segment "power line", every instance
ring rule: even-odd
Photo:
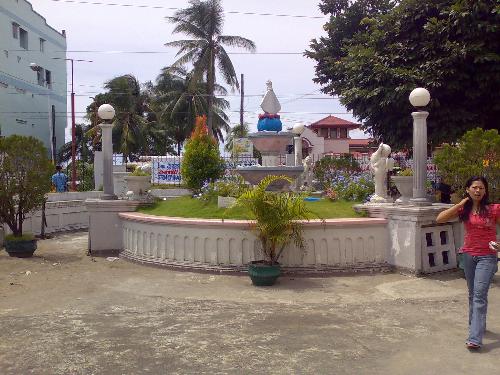
[[[51,0],[51,1],[60,3],[77,4],[89,5],[110,6],[129,8],[154,9],[174,10],[174,11],[183,9],[184,8],[149,5],[132,4],[122,3],[124,4],[116,3],[108,3],[96,1],[72,0]],[[327,19],[327,16],[318,16],[302,15],[284,14],[262,13],[253,12],[231,11],[224,11],[223,13],[227,14],[242,15],[263,16],[286,17],[294,18],[317,19]]]

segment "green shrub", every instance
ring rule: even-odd
[[[500,198],[500,136],[497,130],[484,130],[480,128],[476,128],[464,134],[458,141],[456,145],[445,145],[435,153],[434,160],[443,181],[451,186],[454,191],[462,191],[465,181],[472,176],[484,176],[488,179],[489,185],[490,201],[494,202],[498,202]]]
[[[18,237],[23,235],[23,222],[27,215],[34,210],[42,206],[45,200],[45,195],[50,191],[53,166],[48,158],[48,153],[42,142],[32,137],[12,135],[5,138],[0,138],[0,221],[8,225],[14,236]]]
[[[225,166],[224,162],[220,155],[218,146],[214,138],[208,134],[208,130],[206,124],[206,119],[204,115],[203,117],[197,117],[196,126],[190,138],[186,143],[184,155],[181,165],[181,173],[183,181],[188,187],[198,193],[206,181],[214,181],[223,175]]]

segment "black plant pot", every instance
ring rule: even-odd
[[[9,256],[14,257],[23,258],[32,257],[34,252],[37,248],[37,242],[36,238],[31,240],[18,240],[14,241],[10,240],[5,240],[5,248],[9,255]]]
[[[252,281],[253,285],[258,286],[270,286],[274,285],[277,279],[281,273],[281,268],[279,264],[271,265],[265,262],[261,261],[254,261],[249,264],[248,269],[248,273]]]

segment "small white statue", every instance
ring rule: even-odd
[[[312,170],[312,159],[310,155],[308,155],[308,156],[304,158],[302,164],[303,162],[304,171],[302,177],[303,175],[303,185],[300,190],[307,190],[312,188],[312,179],[313,175]]]
[[[381,143],[376,151],[371,155],[370,160],[370,167],[374,175],[375,193],[370,200],[370,202],[379,203],[386,203],[392,201],[387,197],[386,184],[387,172],[392,170],[394,167],[394,160],[389,157],[391,150],[390,146],[385,144]]]

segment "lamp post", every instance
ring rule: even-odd
[[[302,141],[301,137],[300,137],[303,132],[305,128],[304,124],[300,123],[296,123],[292,128],[292,132],[296,135],[294,138],[294,146],[295,162],[295,166],[301,166],[302,164]]]
[[[106,200],[118,199],[114,193],[112,174],[113,163],[112,158],[113,147],[112,142],[112,129],[113,125],[111,121],[115,115],[115,110],[110,104],[102,104],[98,110],[98,115],[104,122],[98,125],[102,131],[101,138],[102,144],[103,166],[103,191],[104,193],[101,199]]]
[[[427,111],[420,110],[411,113],[413,120],[413,192],[413,198],[409,201],[417,206],[426,206],[431,204],[427,197],[425,185],[427,177],[427,169],[426,165],[427,159],[427,127],[426,120],[429,114]],[[412,105],[418,109],[427,105],[430,101],[430,93],[424,88],[416,88],[409,94],[409,100]]]

